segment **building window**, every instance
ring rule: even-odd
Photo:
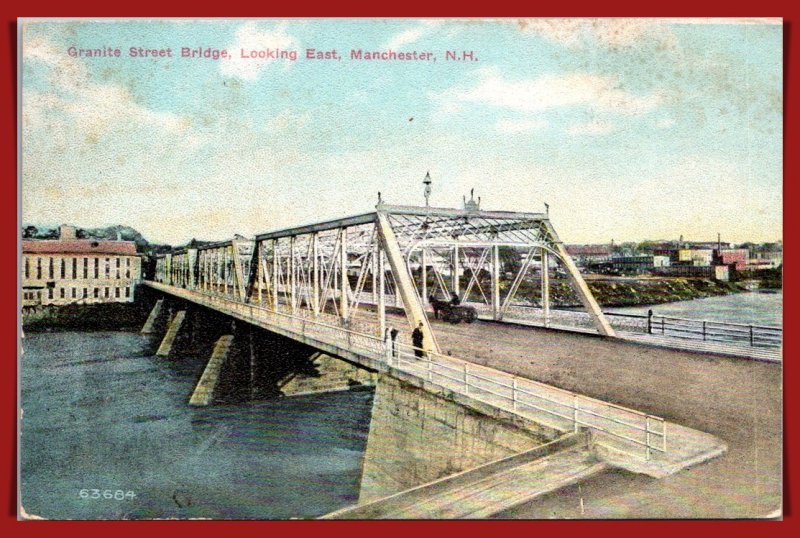
[[[131,274],[130,273],[130,258],[126,258],[126,278],[130,278]]]
[[[77,271],[77,258],[73,257],[72,260],[72,276],[73,280],[78,278]]]
[[[120,298],[120,288],[118,287],[116,287],[114,288],[115,292],[115,298]]]
[[[74,288],[74,286],[71,290],[71,297],[74,299],[78,298],[77,297],[77,288]]]
[[[37,257],[37,277],[35,277],[39,280],[41,280],[42,276],[42,259]]]
[[[54,261],[52,257],[49,258],[48,269],[48,274],[50,279],[54,279]]]
[[[94,296],[95,298],[99,298],[100,294],[100,289],[96,287],[94,289]]]
[[[107,280],[110,276],[110,262],[109,258],[105,258],[105,277]]]
[[[130,297],[130,287],[125,287],[125,297],[128,298]]]
[[[120,269],[121,265],[121,261],[120,258],[116,258],[116,279],[119,279],[121,275]]]
[[[97,279],[99,278],[99,258],[94,258],[94,278]]]
[[[60,272],[61,276],[60,277],[62,280],[66,278],[66,262],[64,258],[63,257],[60,261]]]
[[[48,298],[53,300],[54,296],[53,288],[48,288]]]
[[[84,287],[83,290],[83,298],[88,298],[88,288]]]
[[[63,288],[60,288],[60,298],[63,299],[65,298],[65,288],[61,287]]]
[[[105,289],[106,295],[106,299],[108,299],[109,293],[108,288]]]
[[[87,279],[88,277],[88,258],[83,258],[83,279]]]
[[[30,270],[29,265],[29,258],[25,256],[24,265],[24,275],[27,280],[29,277]]]

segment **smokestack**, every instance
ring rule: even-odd
[[[721,235],[718,231],[718,251],[721,251]]]

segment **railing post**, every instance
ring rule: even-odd
[[[651,444],[650,421],[650,416],[646,415],[645,419],[646,441],[646,459],[648,462],[651,458]]]
[[[464,362],[464,376],[465,394],[469,394],[468,373],[468,364]]]
[[[512,379],[512,394],[513,410],[517,412],[517,378],[515,377],[513,378]]]
[[[574,432],[579,432],[578,413],[578,395],[573,393],[573,424]]]
[[[428,379],[430,381],[432,381],[432,362],[428,357],[427,361]]]
[[[665,319],[662,315],[661,322],[661,332],[663,336],[665,333]]]
[[[749,336],[750,346],[753,347],[754,343],[753,324],[749,325]]]
[[[647,332],[648,334],[652,334],[652,324],[653,310],[649,308],[647,316]]]
[[[704,342],[706,339],[706,323],[708,323],[704,320],[702,323],[702,336]]]

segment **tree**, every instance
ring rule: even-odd
[[[23,228],[23,238],[30,239],[37,238],[39,232],[37,227],[32,225],[30,225]]]
[[[499,260],[504,272],[517,273],[521,267],[521,255],[519,251],[512,247],[506,246],[500,246],[498,249]]]

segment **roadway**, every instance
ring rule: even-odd
[[[723,456],[660,480],[616,470],[608,470],[581,483],[500,514],[498,517],[529,518],[646,518],[761,517],[781,508],[782,470],[782,365],[646,346],[589,335],[486,322],[454,325],[432,321],[442,353],[663,417],[668,420],[715,435],[727,443],[730,450]]]

